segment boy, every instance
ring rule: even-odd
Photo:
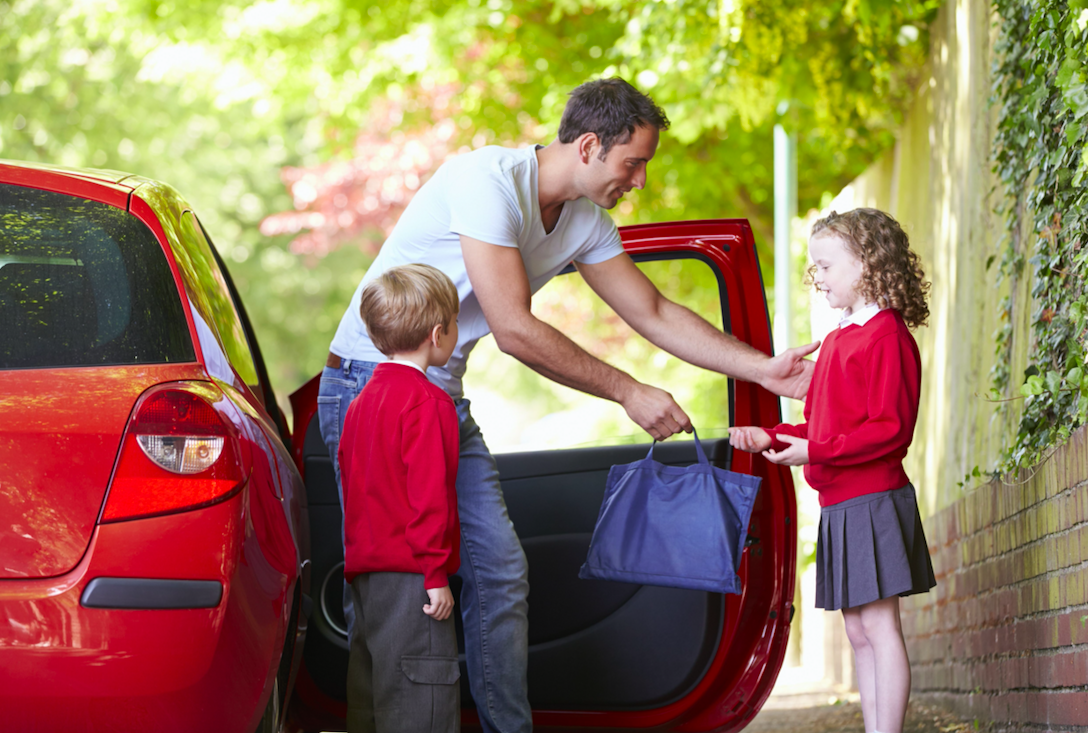
[[[454,622],[451,616],[454,603],[447,577],[459,568],[459,527],[455,489],[459,448],[459,425],[454,405],[447,393],[427,380],[425,369],[446,364],[457,342],[458,293],[449,278],[433,266],[410,264],[389,269],[363,290],[360,312],[372,341],[390,361],[377,366],[370,381],[348,408],[339,448],[344,503],[345,577],[350,584],[356,620],[351,635],[348,680],[348,732],[385,733],[395,731],[457,732],[460,727],[459,672]]]

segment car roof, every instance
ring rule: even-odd
[[[137,190],[150,184],[160,188],[170,188],[145,177],[125,172],[106,169],[68,167],[36,162],[0,159],[0,183],[4,183],[48,190],[93,199],[129,210],[131,196]]]
[[[146,180],[142,177],[120,171],[113,171],[106,169],[94,169],[94,167],[69,167],[62,165],[54,165],[47,163],[39,163],[22,160],[8,160],[0,159],[0,166],[24,170],[27,174],[46,173],[61,177],[74,178],[85,181],[124,186],[132,190]]]

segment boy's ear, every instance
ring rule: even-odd
[[[446,332],[443,324],[436,324],[430,333],[429,338],[430,343],[436,347],[438,347],[439,337]]]

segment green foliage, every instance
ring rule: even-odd
[[[1002,302],[1004,324],[995,335],[997,360],[992,372],[992,397],[1008,397],[1011,391],[1025,399],[1017,433],[999,468],[1008,471],[1036,464],[1045,449],[1066,440],[1071,431],[1088,420],[1088,373],[1085,368],[1085,348],[1088,329],[1088,163],[1088,0],[996,0],[995,7],[1002,21],[994,69],[994,101],[999,107],[998,133],[994,143],[995,167],[1006,201],[1001,210],[1006,218],[1007,234],[999,256],[998,279],[1020,280],[1030,264],[1032,301],[1030,365],[1021,384],[1014,384],[1010,368],[1013,343],[1012,298]]]
[[[709,137],[728,150],[737,138],[752,133],[765,144],[776,121],[799,134],[801,211],[816,204],[827,187],[827,179],[846,174],[853,178],[855,162],[867,163],[890,144],[906,100],[912,95],[928,48],[926,26],[940,3],[935,0],[896,2],[829,2],[814,4],[800,1],[728,0],[722,2],[678,0],[629,4],[630,17],[624,37],[617,43],[617,69],[650,89],[659,103],[665,104],[674,122],[673,133],[681,143],[691,144]],[[760,204],[769,198],[770,178],[767,171],[730,171]]]
[[[823,0],[817,4],[772,0],[277,0],[129,0],[111,3],[86,0],[0,0],[0,155],[10,158],[130,171],[171,183],[192,203],[231,269],[265,352],[274,383],[282,396],[317,370],[349,295],[372,257],[372,233],[348,231],[331,251],[289,250],[289,236],[262,237],[258,225],[272,213],[293,211],[297,203],[284,188],[280,172],[351,162],[362,134],[396,149],[410,136],[444,119],[455,123],[448,152],[485,144],[548,143],[554,136],[568,91],[586,79],[616,73],[632,80],[664,105],[674,124],[652,165],[649,183],[614,212],[619,223],[731,216],[749,217],[761,248],[769,256],[772,212],[772,126],[779,122],[798,132],[801,210],[812,207],[860,173],[891,138],[928,46],[925,29],[937,0]],[[1062,82],[1073,102],[1083,97],[1083,80],[1072,67]]]
[[[961,489],[981,481],[983,474],[978,465],[975,465],[972,469],[966,472],[962,480],[957,482],[957,486]]]

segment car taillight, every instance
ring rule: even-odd
[[[247,475],[237,430],[230,416],[237,411],[217,387],[210,383],[188,382],[157,387],[144,394],[138,402],[125,434],[120,458],[112,481],[101,521],[107,522],[172,513],[208,505],[225,499],[243,484]]]

